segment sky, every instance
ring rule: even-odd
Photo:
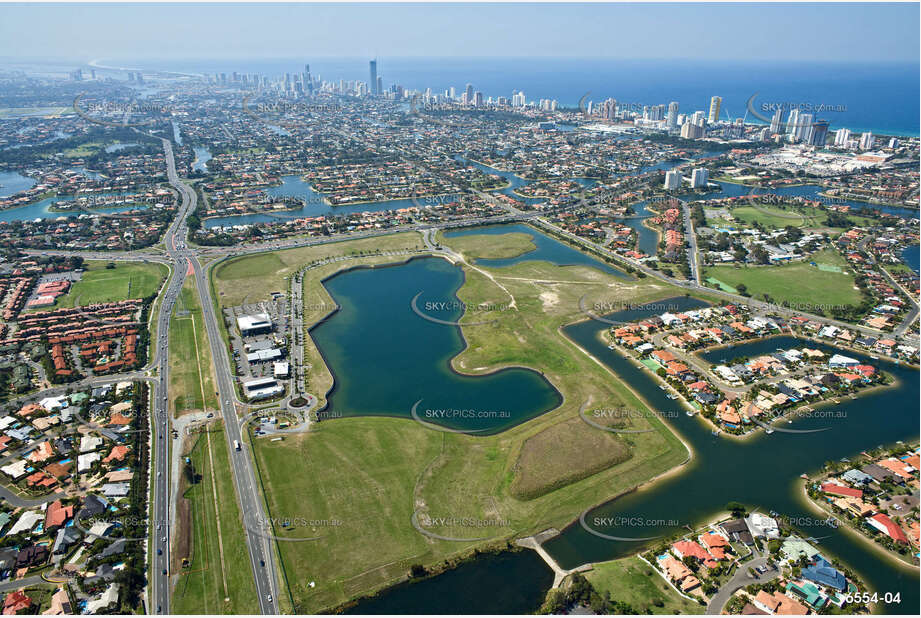
[[[392,4],[388,3],[290,4],[204,3],[194,4],[0,4],[0,59],[65,59],[71,61],[146,59],[293,58],[310,57],[573,57],[584,58],[818,61],[919,61],[919,4],[844,3],[794,4],[660,4],[522,4]]]

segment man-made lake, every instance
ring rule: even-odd
[[[445,239],[473,235],[499,235],[511,233],[523,233],[529,235],[536,248],[526,253],[510,258],[477,258],[474,263],[487,267],[505,267],[525,261],[546,261],[560,266],[581,265],[593,267],[620,278],[629,279],[627,274],[600,260],[594,258],[525,224],[515,223],[457,229],[444,232]]]
[[[417,409],[418,417],[450,428],[489,434],[506,429],[557,407],[562,397],[538,372],[514,367],[483,376],[461,376],[450,367],[449,361],[466,347],[459,328],[426,321],[411,309],[410,302],[419,292],[418,306],[424,313],[441,320],[458,320],[463,312],[454,294],[463,282],[463,270],[439,258],[414,259],[405,265],[373,269],[361,268],[339,274],[326,282],[326,287],[340,308],[332,317],[312,329],[311,334],[335,377],[335,386],[329,397],[329,413],[347,416],[379,415],[409,417],[414,405],[422,399]],[[433,420],[431,409],[452,411],[442,420]],[[467,320],[476,321],[481,315],[468,310],[473,315]],[[496,328],[491,323],[470,328]]]

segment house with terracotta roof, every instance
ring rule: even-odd
[[[901,527],[886,515],[879,513],[866,519],[867,523],[887,536],[898,543],[904,544],[908,544],[908,539]]]
[[[28,460],[34,463],[44,462],[55,455],[55,451],[50,442],[47,440],[37,445],[39,446],[28,455]]]
[[[63,506],[60,500],[56,500],[47,507],[45,522],[45,531],[64,525],[67,521],[73,517],[74,509],[74,505]]]
[[[763,590],[760,590],[753,600],[754,605],[763,611],[773,615],[808,615],[809,609],[797,601],[779,592],[775,592],[770,594]]]
[[[9,593],[4,600],[3,611],[3,615],[15,615],[28,609],[32,606],[32,599],[24,593],[24,589],[19,589]]]
[[[117,461],[119,462],[123,461],[130,451],[129,447],[125,445],[117,445],[113,447],[108,456],[103,459],[103,463],[109,463],[113,461]]]
[[[904,481],[912,478],[913,474],[916,470],[905,462],[894,457],[891,457],[875,462],[880,466],[887,469]]]
[[[820,489],[824,493],[839,496],[852,497],[850,498],[862,499],[863,495],[863,491],[859,489],[849,487],[834,483],[829,482],[821,485]]]
[[[693,557],[702,562],[713,558],[700,544],[693,541],[681,540],[674,543],[671,547],[673,553],[680,559],[689,556]]]

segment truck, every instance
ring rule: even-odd
[[[241,449],[241,445],[239,441],[240,440],[234,440],[234,446],[235,450],[240,451]]]

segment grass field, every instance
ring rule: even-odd
[[[772,266],[714,266],[705,268],[701,278],[713,277],[734,288],[744,285],[751,297],[760,298],[767,293],[776,303],[785,301],[796,304],[855,306],[861,303],[861,293],[855,286],[853,276],[844,258],[832,250],[824,250],[802,262]],[[834,272],[810,265],[810,262],[838,268],[844,272]]]
[[[449,239],[449,246],[461,253],[467,258],[478,258],[491,259],[515,257],[536,249],[536,246],[527,234],[518,232],[500,235],[491,235],[483,234],[455,237]],[[447,244],[443,235],[440,231],[437,240],[443,244]]]
[[[637,429],[650,427],[656,431],[600,439],[599,432],[576,417],[585,400],[595,407],[646,410],[630,389],[559,333],[558,327],[582,318],[578,300],[586,293],[589,306],[596,301],[648,302],[681,293],[656,280],[625,281],[584,266],[559,267],[543,262],[531,262],[486,272],[466,268],[466,282],[457,295],[465,304],[508,303],[513,296],[517,311],[500,311],[499,325],[465,329],[469,347],[452,360],[453,368],[465,374],[483,374],[504,366],[521,365],[540,370],[564,395],[564,403],[557,409],[497,435],[480,437],[434,432],[404,418],[351,418],[322,421],[308,434],[286,437],[282,442],[255,439],[256,459],[266,494],[269,516],[340,522],[289,532],[293,536],[321,536],[320,540],[277,544],[297,611],[307,613],[328,609],[402,579],[413,564],[436,565],[482,547],[569,523],[587,506],[602,502],[682,463],[688,451],[657,417],[630,419]],[[304,303],[331,302],[319,281],[326,271],[304,279]],[[326,368],[311,341],[306,341],[305,357],[316,362],[311,373],[321,374]],[[410,522],[415,511],[431,533],[460,540],[449,541],[422,535]],[[586,453],[586,443],[598,447],[602,453]],[[463,522],[464,518],[483,523],[475,527]],[[331,272],[348,264],[326,266]]]
[[[170,323],[169,354],[170,369],[169,376],[169,399],[175,416],[191,411],[208,409],[216,410],[218,406],[215,394],[215,382],[210,350],[197,293],[192,279],[188,278],[184,283]]]
[[[351,255],[376,250],[414,249],[423,247],[420,235],[414,231],[380,237],[270,252],[227,260],[214,268],[212,277],[219,304],[232,307],[246,302],[254,302],[268,298],[271,291],[283,291],[287,289],[286,277],[313,260],[329,256]]]
[[[86,270],[79,281],[72,286],[69,292],[58,299],[56,307],[71,307],[102,302],[110,302],[132,298],[144,298],[156,293],[169,270],[165,265],[154,262],[145,263],[135,262],[113,262],[116,268],[106,269],[107,261],[86,261],[85,266]]]
[[[830,228],[825,225],[827,214],[814,208],[789,206],[784,208],[769,204],[757,204],[757,205],[738,206],[731,209],[731,214],[737,220],[733,227],[752,227],[757,223],[766,229],[779,228],[790,226],[801,228],[819,228],[834,231],[843,231],[843,228]],[[874,225],[873,218],[848,213],[847,219],[852,226]]]
[[[189,455],[201,480],[187,489],[184,496],[191,504],[192,541],[191,546],[191,565],[180,572],[173,594],[170,608],[174,614],[258,614],[259,607],[239,510],[230,473],[230,461],[223,429],[214,429],[207,433],[200,434]]]
[[[705,607],[683,598],[644,562],[637,556],[607,562],[595,563],[592,571],[585,573],[586,577],[600,594],[610,592],[612,600],[628,603],[640,614],[650,613],[655,614],[704,614]]]

